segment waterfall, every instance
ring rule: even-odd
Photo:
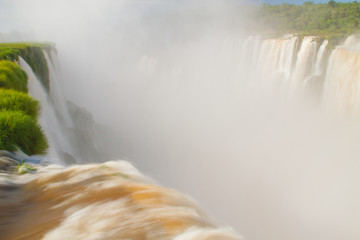
[[[74,127],[71,119],[70,114],[67,108],[66,97],[64,96],[64,92],[62,86],[62,82],[60,78],[59,80],[60,74],[54,69],[56,69],[54,64],[53,63],[52,59],[56,59],[56,56],[53,56],[50,61],[50,57],[49,54],[45,51],[43,51],[48,67],[49,71],[50,87],[50,94],[49,96],[51,103],[56,110],[58,114],[58,116],[57,117],[61,119],[62,125],[66,128],[70,128]]]
[[[58,110],[54,105],[45,89],[41,84],[41,83],[25,60],[20,57],[20,65],[28,75],[28,82],[29,94],[40,102],[41,109],[39,121],[48,139],[49,143],[49,151],[48,156],[51,160],[51,162],[56,162],[60,163],[61,161],[60,153],[62,152],[70,154],[73,154],[73,150],[68,138],[66,135],[66,122],[62,121],[62,116],[65,116],[67,114],[58,113],[59,108]],[[55,99],[59,101],[64,101],[64,97],[63,99]],[[53,82],[53,79],[50,79],[51,83]],[[50,75],[53,77],[53,74]]]
[[[256,71],[260,72],[257,77],[263,78],[272,81],[278,82],[287,86],[288,90],[286,91],[300,91],[307,88],[315,82],[315,78],[321,78],[324,74],[325,70],[326,52],[327,40],[323,41],[320,47],[318,47],[318,38],[313,36],[304,37],[300,42],[300,37],[288,35],[278,39],[264,39],[260,45],[260,49],[252,52],[258,53],[257,59],[253,65],[258,66]],[[248,38],[248,41],[253,41],[253,38]],[[247,41],[246,46],[250,44]]]
[[[354,37],[350,37],[343,46],[339,46],[331,53],[326,73],[326,78],[324,86],[324,104],[335,108],[344,113],[355,115],[359,115],[360,111],[360,54],[358,46],[359,46],[360,42],[356,41]]]
[[[113,146],[105,141],[105,139],[117,139],[111,131],[105,126],[100,125],[95,122],[92,115],[86,110],[67,100],[62,87],[62,82],[56,55],[52,49],[50,53],[43,51],[49,70],[49,81],[50,90],[47,92],[26,61],[20,57],[20,66],[24,69],[28,76],[28,82],[29,94],[40,102],[41,110],[39,121],[48,139],[50,147],[47,156],[47,161],[65,164],[69,164],[110,160],[111,156],[118,156],[115,144]]]
[[[261,44],[258,44],[260,38],[252,37],[247,38],[243,43],[243,54],[248,55],[244,58],[256,59],[252,65],[257,67],[256,72],[258,78],[262,78],[273,83],[280,82],[287,85],[286,91],[293,92],[309,92],[318,99],[321,99],[323,104],[347,114],[356,115],[360,114],[360,42],[358,36],[349,36],[345,41],[343,45],[336,47],[329,55],[328,44],[328,40],[321,40],[314,36],[303,37],[299,46],[300,39],[296,36],[286,36],[278,39],[270,39],[260,40]]]
[[[316,59],[313,67],[312,72],[308,77],[306,77],[303,83],[303,88],[312,93],[312,94],[318,98],[320,98],[322,91],[323,86],[325,77],[326,66],[327,62],[327,50],[326,48],[328,44],[328,40],[324,40],[320,47],[316,56]]]
[[[314,68],[313,75],[319,76],[323,74],[325,58],[326,48],[328,44],[328,40],[324,40],[322,44],[319,49],[316,59],[315,65]]]
[[[304,38],[298,54],[295,67],[292,78],[292,82],[296,85],[301,84],[304,79],[311,74],[317,53],[316,52],[316,37],[310,36]]]
[[[292,75],[294,62],[299,39],[295,36],[290,36],[279,39],[274,39],[264,40],[261,46],[258,63],[262,67],[261,71],[263,71],[267,74],[271,74],[273,78],[277,78],[282,81],[286,82],[290,81]]]

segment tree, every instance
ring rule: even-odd
[[[331,0],[328,2],[328,5],[333,8],[336,7],[337,3],[335,1]]]

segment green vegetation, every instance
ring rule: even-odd
[[[256,21],[255,29],[262,32],[265,31],[269,34],[273,34],[277,35],[289,33],[303,35],[316,35],[322,38],[328,39],[332,45],[338,44],[348,36],[352,34],[356,34],[360,33],[360,3],[356,2],[342,3],[338,3],[334,1],[330,1],[326,4],[316,4],[310,1],[308,1],[302,5],[288,4],[276,5],[264,4],[259,10],[254,12],[253,16]]]
[[[22,162],[18,164],[17,169],[18,173],[22,175],[23,174],[32,173],[37,171],[37,169],[32,165],[28,163],[24,163],[22,160]]]
[[[48,147],[47,141],[36,119],[20,111],[0,111],[0,149],[3,149],[11,151],[15,151],[17,146],[25,153],[29,155],[45,153]]]
[[[45,153],[48,147],[47,140],[37,121],[40,109],[39,102],[33,99],[27,94],[28,90],[27,85],[27,74],[15,62],[21,57],[28,63],[45,87],[49,90],[49,73],[47,63],[43,51],[50,51],[52,46],[49,44],[27,43],[8,43],[4,44],[0,44],[0,149],[13,151],[18,148],[28,155],[39,154]],[[19,168],[19,173],[33,171],[31,167],[24,165]]]
[[[21,111],[26,114],[30,116],[35,118],[38,117],[40,108],[39,106],[39,102],[30,97],[29,95],[24,93],[13,90],[5,89],[0,89],[0,110],[5,111],[3,110],[10,111]]]
[[[0,43],[0,60],[18,61],[21,56],[30,66],[35,74],[39,79],[42,83],[45,88],[49,91],[49,72],[46,60],[43,51],[44,50],[48,52],[52,49],[51,43],[37,43],[26,42],[22,43]]]
[[[1,60],[0,63],[0,86],[1,88],[14,89],[19,91],[26,92],[28,91],[27,86],[27,76],[25,72],[15,63],[7,60]]]

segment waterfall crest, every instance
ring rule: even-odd
[[[337,109],[343,113],[354,115],[358,115],[360,111],[360,73],[359,69],[360,57],[360,41],[358,36],[351,36],[347,38],[343,45],[337,46],[334,50],[330,51],[327,40],[321,40],[313,36],[309,36],[302,39],[296,36],[285,36],[284,38],[260,40],[250,36],[244,43],[244,48],[251,52],[248,56],[252,58],[254,63],[258,67],[257,71],[261,73],[260,77],[287,85],[287,91],[306,91],[320,99],[324,105]]]
[[[116,156],[116,149],[104,141],[106,139],[117,139],[108,127],[97,124],[94,120],[93,117],[86,109],[79,107],[66,99],[62,86],[61,76],[55,53],[53,49],[50,53],[43,51],[49,70],[50,90],[46,91],[39,80],[24,59],[20,57],[19,65],[24,69],[28,76],[28,82],[29,94],[36,99],[40,101],[41,109],[40,117],[39,121],[47,136],[50,145],[46,160],[53,163],[72,164],[104,161]]]
[[[271,81],[272,80],[288,86],[293,91],[298,91],[306,86],[317,85],[321,84],[322,79],[326,68],[326,47],[329,41],[325,40],[321,41],[315,36],[308,36],[301,39],[297,36],[290,36],[292,35],[277,39],[269,39],[261,40],[260,44],[256,43],[252,45],[260,49],[253,48],[252,52],[254,63],[257,67],[257,71],[261,72],[260,77]],[[245,41],[247,46],[249,41],[254,41],[252,36]]]

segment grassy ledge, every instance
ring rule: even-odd
[[[49,91],[49,71],[46,60],[44,55],[43,50],[49,52],[54,48],[54,44],[45,42],[46,43],[28,42],[22,42],[18,43],[0,43],[0,60],[18,61],[21,56],[30,66],[35,74],[41,82],[45,88]]]
[[[14,151],[18,149],[29,155],[40,154],[46,153],[48,146],[48,141],[38,122],[37,117],[39,116],[40,108],[39,102],[28,95],[27,80],[27,75],[19,66],[16,62],[21,56],[28,63],[45,87],[49,90],[49,73],[47,63],[43,51],[44,50],[49,52],[52,48],[52,44],[34,43],[6,43],[0,45],[0,150]]]
[[[0,60],[0,87],[3,88],[8,89],[12,89],[23,92],[27,92],[28,91],[27,84],[27,75],[19,66],[19,65],[14,62],[6,60]]]
[[[25,153],[29,155],[40,154],[46,153],[48,146],[46,138],[42,131],[40,126],[37,121],[37,119],[30,116],[21,111],[8,111],[4,110],[0,112],[0,148],[6,150],[11,151],[15,151],[18,147]]]

